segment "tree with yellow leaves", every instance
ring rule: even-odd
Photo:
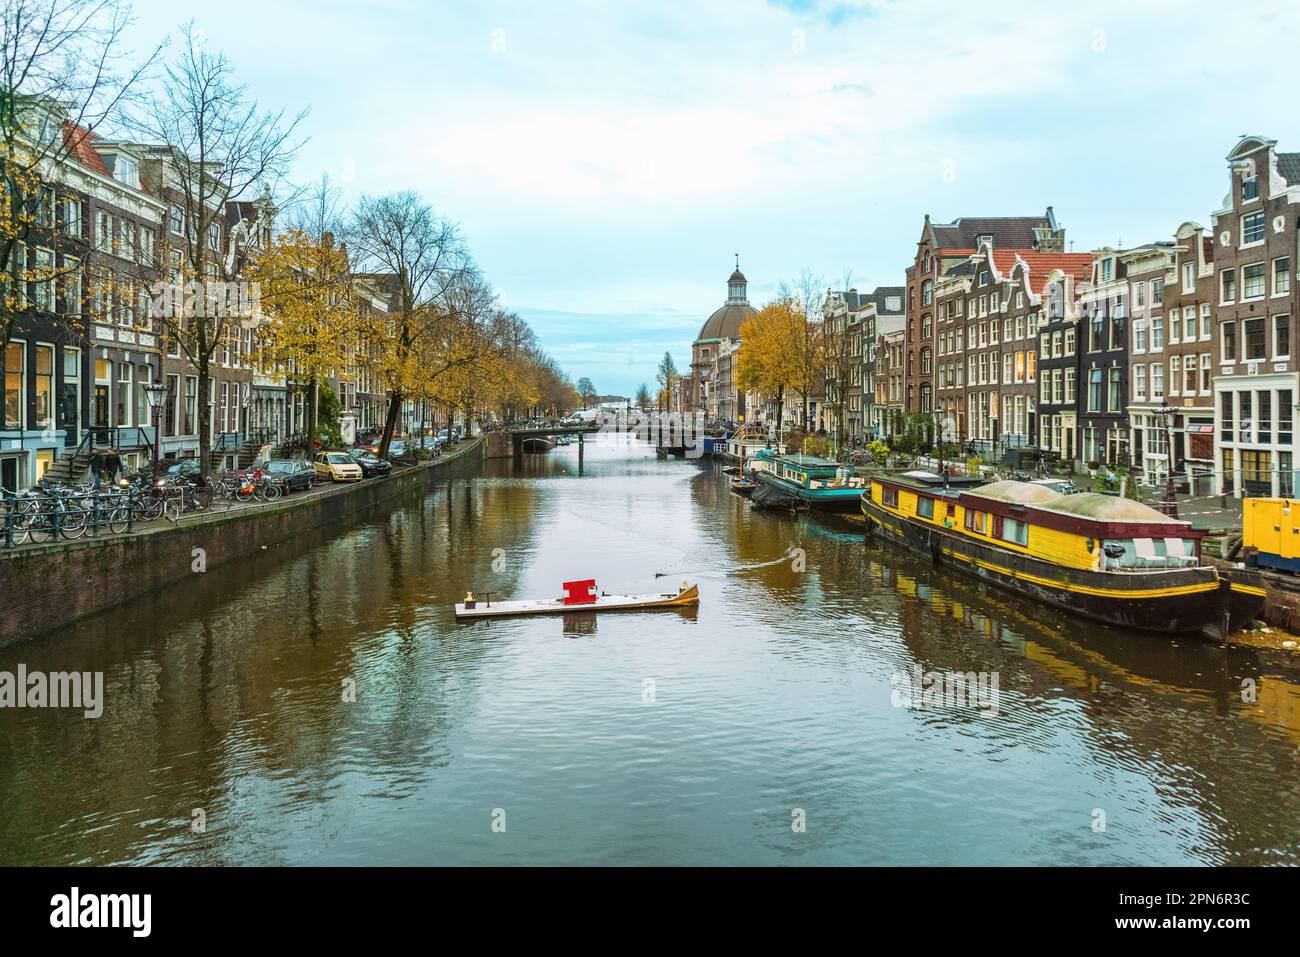
[[[743,323],[740,329],[741,346],[739,352],[736,382],[742,391],[755,391],[775,396],[777,403],[777,422],[778,436],[782,427],[785,398],[788,390],[806,386],[809,379],[803,358],[803,346],[807,333],[805,317],[795,300],[789,297],[777,298]]]
[[[303,229],[293,229],[275,238],[267,249],[258,250],[246,266],[245,276],[259,288],[262,311],[257,362],[262,369],[283,369],[288,382],[298,391],[307,393],[308,441],[315,441],[321,384],[332,374],[347,378],[358,357],[354,354],[362,324],[352,292],[352,273],[345,248],[338,244],[330,231],[315,238]]]

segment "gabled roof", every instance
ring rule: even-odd
[[[948,224],[930,224],[935,248],[977,248],[977,236],[992,235],[994,247],[1021,248],[1034,248],[1038,241],[1037,229],[1055,229],[1055,221],[1049,206],[1047,213],[1041,216],[1021,217],[962,217]]]
[[[69,121],[64,123],[63,130],[64,141],[71,159],[104,176],[111,175],[103,160],[90,144],[103,138],[89,130]]]
[[[1300,153],[1279,153],[1275,154],[1279,173],[1291,186],[1300,185]]]

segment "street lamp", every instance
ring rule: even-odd
[[[1178,514],[1173,473],[1174,448],[1172,440],[1172,416],[1179,411],[1176,407],[1166,406],[1155,410],[1155,414],[1163,416],[1163,427],[1166,435],[1167,455],[1167,474],[1166,483],[1162,499],[1162,511],[1173,518],[1177,518]]]
[[[158,463],[160,448],[160,431],[159,424],[162,411],[170,391],[169,387],[164,384],[156,383],[143,387],[149,405],[154,431],[154,446],[152,460],[152,484],[156,487],[158,479]]]

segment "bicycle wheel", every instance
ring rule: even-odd
[[[180,496],[168,496],[164,503],[163,515],[170,521],[175,522],[179,521],[182,511],[182,500]]]
[[[135,505],[137,520],[146,522],[155,521],[163,515],[165,501],[157,495],[151,494],[138,499]]]
[[[123,534],[126,530],[129,524],[130,510],[126,505],[113,508],[107,519],[107,525],[110,531],[115,534]]]
[[[34,543],[41,543],[47,540],[53,532],[49,522],[48,514],[42,511],[27,514],[23,522],[23,527],[25,535],[25,540]]]
[[[88,513],[81,509],[66,509],[59,514],[61,537],[71,540],[77,539],[86,533],[88,522]]]
[[[267,502],[273,502],[279,499],[282,495],[282,491],[278,484],[264,483],[261,488],[263,500]]]
[[[207,487],[202,488],[196,487],[188,495],[188,503],[191,508],[197,511],[202,511],[207,509],[213,502],[213,496],[211,491]]]

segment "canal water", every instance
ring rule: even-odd
[[[1289,654],[1104,629],[935,571],[887,546],[868,543],[850,521],[757,513],[729,492],[713,466],[656,459],[650,447],[605,435],[588,445],[580,478],[575,445],[521,461],[463,465],[371,522],[286,543],[40,641],[0,649],[0,669],[104,671],[106,702],[98,720],[70,711],[0,710],[0,864],[1239,864],[1300,863],[1300,669]],[[469,590],[512,598],[555,595],[562,580],[593,577],[610,593],[701,585],[698,610],[454,623],[450,606]],[[938,700],[916,692],[920,674],[975,674],[980,692]]]

